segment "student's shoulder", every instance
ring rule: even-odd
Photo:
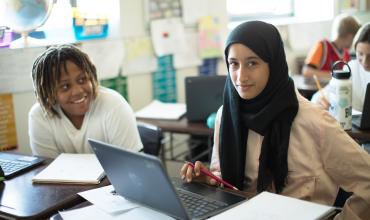
[[[37,103],[34,103],[29,112],[29,116],[39,116],[44,115],[44,112],[40,104],[41,103],[35,102]]]
[[[302,126],[309,128],[315,129],[319,129],[319,127],[327,126],[333,123],[335,123],[335,119],[333,119],[332,115],[331,117],[328,111],[323,109],[317,104],[311,102],[302,96],[301,95],[297,95],[298,100],[299,104],[299,109],[294,123],[297,125]]]
[[[112,89],[100,86],[99,89],[97,99],[97,101],[102,103],[105,104],[110,103],[125,102],[125,100],[123,96],[116,91]]]

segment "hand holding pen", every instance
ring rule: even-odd
[[[184,181],[186,177],[186,182],[191,182],[193,177],[193,173],[195,173],[195,177],[199,178],[198,179],[203,177],[203,178],[207,183],[211,185],[222,184],[225,186],[235,190],[239,190],[236,187],[216,176],[205,167],[203,165],[201,162],[197,161],[195,164],[188,162],[184,164],[181,170],[181,176]],[[199,175],[202,174],[204,175]]]

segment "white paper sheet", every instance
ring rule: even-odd
[[[31,47],[33,48],[14,49],[10,49],[4,48],[0,49],[0,93],[8,93],[28,91],[32,91],[33,89],[31,74],[33,64],[38,55],[42,53],[45,49],[45,47]]]
[[[138,37],[126,39],[124,43],[126,54],[125,58],[124,56],[123,73],[124,75],[131,74],[154,72],[157,68],[157,62],[156,58],[154,54],[152,42],[150,37],[146,36],[144,37]]]
[[[127,200],[123,197],[113,193],[114,189],[112,185],[111,185],[99,188],[78,193],[81,196],[93,204],[104,212],[107,213],[112,214],[125,211],[134,208],[139,207],[139,205],[135,203],[133,203]]]
[[[333,207],[310,202],[267,192],[263,192],[258,195],[247,201],[237,206],[209,219],[216,220],[232,219],[235,220],[296,220],[298,219],[303,220],[308,220],[319,219],[326,214],[330,212],[334,209]]]
[[[98,184],[104,176],[104,171],[95,155],[96,154],[80,154],[62,153],[50,164],[43,170],[35,176],[33,177],[32,181],[42,183],[65,183],[88,184]]]
[[[183,103],[164,103],[157,100],[154,100],[148,105],[142,109],[136,112],[136,117],[141,118],[160,119],[177,120],[183,115],[186,113],[186,105]]]
[[[185,50],[186,46],[185,35],[185,31],[184,26],[180,18],[170,18],[166,19],[160,19],[151,21],[150,25],[151,35],[155,52],[158,56],[162,56],[171,54],[180,53]]]
[[[175,68],[179,68],[192,67],[201,65],[202,61],[200,57],[199,52],[198,42],[199,36],[197,32],[189,32],[185,34],[186,42],[186,46],[185,50],[184,50],[179,53],[174,54],[174,66]]]
[[[174,219],[164,214],[150,209],[145,207],[140,207],[128,210],[124,212],[117,214],[112,215],[104,212],[94,205],[86,207],[69,211],[59,212],[64,220],[89,220],[93,219],[116,220],[172,220]]]
[[[119,39],[114,39],[92,40],[83,42],[81,48],[85,53],[87,53],[97,69],[97,74],[99,79],[106,79],[116,77],[119,73],[119,72],[122,67],[123,60],[124,56],[124,51],[123,40],[118,38]]]
[[[183,0],[181,1],[182,5],[182,12],[183,20],[185,24],[192,25],[197,24],[199,19],[202,17],[209,15],[209,13],[208,9],[213,3],[214,2],[209,2],[209,0]]]

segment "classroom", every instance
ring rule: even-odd
[[[370,11],[370,0],[280,0],[138,0],[5,0],[0,3],[0,152],[0,188],[0,219],[80,219],[82,215],[87,219],[269,219],[280,219],[370,219],[370,74]],[[184,202],[181,192],[191,188],[194,195],[218,205],[203,204],[195,211]],[[30,166],[18,173],[4,174],[5,166],[21,166]],[[10,160],[16,160],[15,164],[9,165]]]

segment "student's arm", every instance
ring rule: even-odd
[[[370,155],[357,144],[339,125],[327,112],[323,111],[323,116],[321,119],[323,126],[317,131],[322,134],[317,136],[320,137],[320,153],[324,167],[330,177],[343,189],[348,192],[353,192],[353,194],[346,202],[342,211],[335,219],[370,219]]]
[[[133,111],[127,102],[122,98],[119,103],[112,108],[111,106],[107,106],[107,111],[109,111],[105,123],[106,124],[105,129],[108,129],[104,132],[108,135],[108,140],[111,144],[123,147],[130,150],[138,152],[143,148],[143,146],[139,135],[135,116]]]
[[[47,122],[42,114],[44,113],[40,109],[38,110],[33,107],[29,114],[29,129],[28,129],[30,141],[30,146],[33,154],[46,157],[53,158],[57,157],[60,152],[57,149],[53,133],[51,131],[50,126]]]
[[[214,137],[214,143],[212,153],[212,155],[210,167],[210,171],[217,176],[221,178],[220,158],[219,155],[219,136],[221,120],[222,111],[222,107],[220,107],[217,112],[216,119],[215,118]]]

